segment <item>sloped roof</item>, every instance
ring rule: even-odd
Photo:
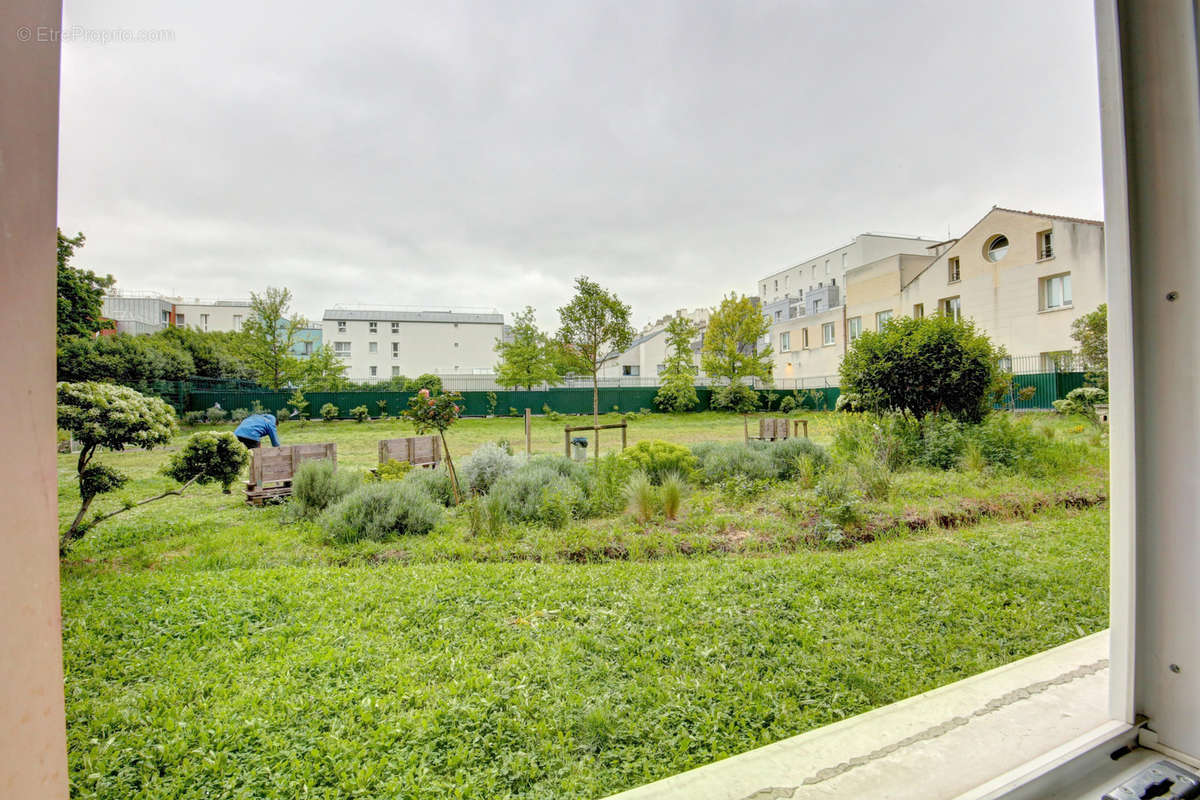
[[[1038,217],[1054,219],[1070,222],[1103,226],[1103,221],[1045,213],[1036,212],[1031,210],[1024,211],[1003,207],[993,206],[993,210],[997,210],[1012,213],[1023,214]]]

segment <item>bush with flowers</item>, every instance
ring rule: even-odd
[[[403,416],[414,424],[417,433],[422,434],[437,430],[442,442],[456,502],[461,499],[456,475],[451,456],[445,437],[445,431],[459,419],[463,408],[461,394],[455,392],[432,394],[429,389],[423,388],[410,398],[408,408],[403,412]]]

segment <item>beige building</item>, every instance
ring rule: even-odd
[[[239,331],[249,312],[250,300],[206,300],[168,296],[152,292],[123,291],[114,289],[103,298],[102,315],[116,322],[117,330],[124,333],[137,334],[152,333],[170,327],[193,327],[203,331]]]
[[[699,308],[694,310],[680,309],[673,314],[668,314],[644,327],[625,351],[610,355],[601,365],[599,377],[606,379],[623,379],[628,383],[633,383],[635,378],[647,385],[654,385],[665,368],[669,352],[666,326],[677,316],[687,317],[697,328],[698,334],[693,347],[693,360],[698,372],[700,360],[700,343],[712,311],[708,308]]]
[[[356,381],[383,380],[401,375],[412,377],[426,373],[470,375],[491,375],[497,359],[494,347],[505,331],[501,313],[450,310],[422,311],[365,308],[332,308],[324,311],[322,322],[322,341],[329,344],[346,365],[345,376]]]

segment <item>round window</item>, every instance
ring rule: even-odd
[[[989,239],[985,248],[985,255],[991,262],[996,262],[1002,259],[1006,254],[1009,248],[1009,241],[1005,235],[997,235]]]

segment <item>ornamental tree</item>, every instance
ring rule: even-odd
[[[409,399],[409,406],[401,415],[413,423],[418,434],[436,430],[440,436],[448,467],[456,504],[461,501],[457,478],[444,432],[459,419],[462,411],[462,395],[454,392],[432,395],[428,389],[422,389]]]
[[[74,237],[66,237],[59,228],[57,236],[57,334],[59,338],[70,336],[90,336],[101,330],[113,327],[112,323],[101,317],[104,292],[116,282],[112,275],[100,276],[89,270],[75,267],[69,263],[77,248],[82,248],[85,242],[84,234],[79,233]]]
[[[289,313],[292,296],[290,290],[268,287],[263,294],[251,293],[250,312],[243,324],[239,342],[240,356],[255,372],[261,384],[276,391],[294,380],[301,379],[303,371],[301,361],[293,353],[296,338],[307,322],[302,316]]]
[[[634,331],[630,323],[630,306],[620,301],[616,295],[604,289],[584,275],[576,279],[576,294],[568,304],[559,308],[560,322],[558,338],[566,349],[574,355],[580,367],[590,370],[593,381],[593,411],[594,425],[598,425],[598,374],[600,365],[610,353],[628,348],[634,337]]]
[[[128,481],[128,477],[114,469],[91,461],[98,449],[121,450],[133,446],[149,449],[168,442],[176,430],[175,415],[170,406],[160,399],[146,396],[130,388],[105,383],[86,382],[82,383],[59,383],[57,387],[57,422],[60,429],[70,432],[81,448],[77,462],[77,471],[82,505],[67,530],[60,537],[60,552],[105,516],[84,524],[84,517],[95,496],[117,490]]]
[[[747,405],[751,411],[757,406],[757,393],[744,384],[747,379],[758,378],[771,381],[773,367],[772,350],[769,345],[760,350],[757,342],[769,332],[770,323],[751,298],[731,293],[712,314],[706,330],[701,358],[701,367],[711,378],[727,380],[730,387],[745,386],[745,390],[732,388],[728,391],[714,394],[714,405],[745,413]]]
[[[697,328],[688,318],[677,316],[670,321],[666,328],[668,354],[660,388],[654,399],[655,404],[667,411],[688,411],[695,407],[699,401],[695,386],[696,373],[692,348],[692,343],[697,333]]]
[[[204,431],[192,434],[180,450],[173,454],[162,470],[163,474],[185,485],[192,482],[200,484],[219,483],[225,493],[229,493],[232,483],[237,479],[249,460],[249,452],[231,431],[221,432]]]
[[[501,357],[496,369],[496,383],[507,388],[524,386],[529,391],[535,386],[543,383],[554,385],[561,381],[554,360],[554,350],[546,334],[536,326],[534,309],[527,305],[524,311],[516,314],[513,319],[510,341],[498,341],[494,349]]]
[[[878,413],[894,411],[921,419],[930,414],[944,412],[963,421],[978,422],[988,413],[993,393],[997,383],[999,359],[1004,355],[985,334],[977,331],[973,323],[936,314],[921,319],[895,318],[879,332],[864,331],[849,348],[841,363],[841,392],[856,395],[862,408]]]
[[[1087,370],[1085,379],[1090,384],[1106,390],[1108,386],[1108,339],[1107,304],[1102,304],[1093,311],[1074,320],[1071,325],[1071,336],[1079,345],[1079,351]]]

